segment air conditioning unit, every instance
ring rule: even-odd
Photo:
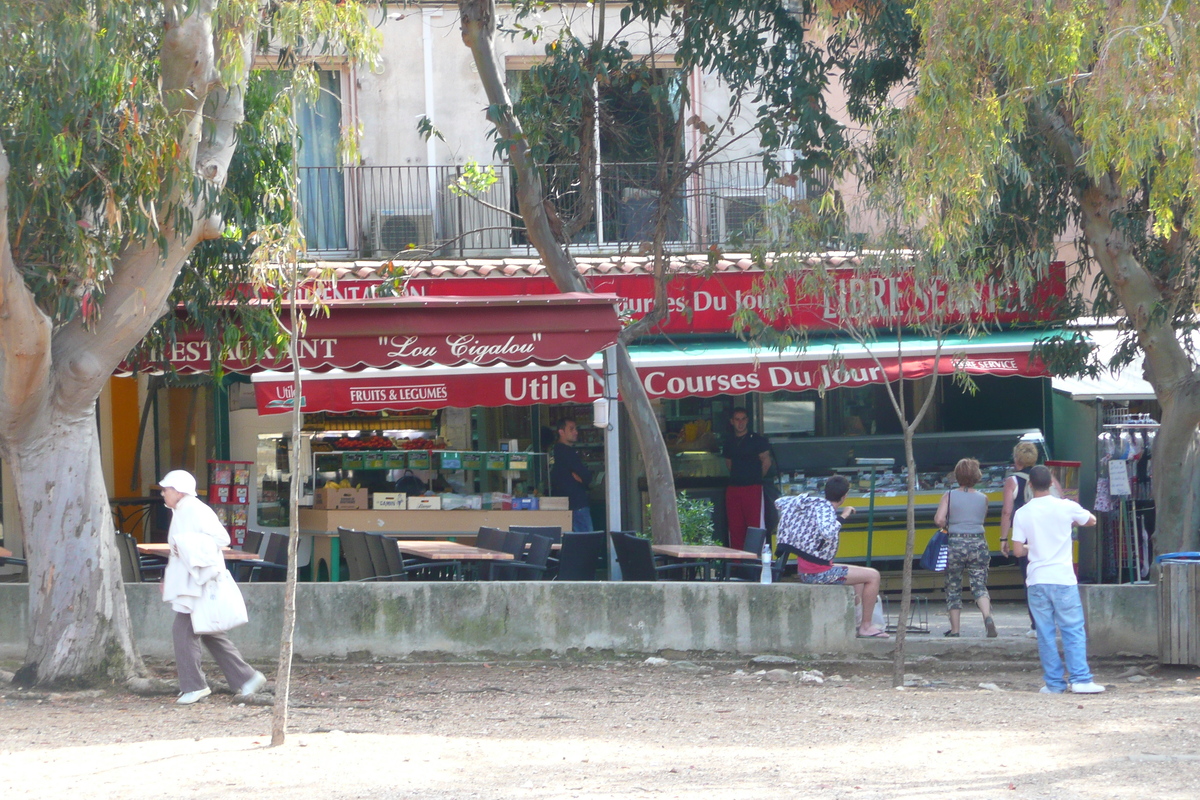
[[[722,194],[718,199],[716,227],[722,242],[738,239],[745,241],[761,241],[770,237],[768,208],[772,204],[781,200],[782,196],[764,189],[754,191],[730,191]]]
[[[378,210],[374,215],[371,234],[372,256],[381,259],[415,257],[427,257],[435,250],[433,213],[427,210]]]

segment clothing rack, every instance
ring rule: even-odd
[[[1131,413],[1126,408],[1109,409],[1097,438],[1097,463],[1099,467],[1095,505],[1103,527],[1101,538],[1104,557],[1100,560],[1102,576],[1111,576],[1116,582],[1146,583],[1152,555],[1150,538],[1153,534],[1154,509],[1153,494],[1153,458],[1154,440],[1160,425],[1147,414]]]

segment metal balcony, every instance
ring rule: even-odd
[[[311,256],[329,259],[455,258],[534,255],[517,212],[515,176],[509,166],[494,167],[498,180],[477,199],[451,190],[462,175],[462,167],[369,167],[299,168],[302,220]],[[826,175],[788,176],[789,165],[780,163],[781,178],[769,178],[761,160],[711,163],[685,181],[662,218],[668,248],[675,252],[699,252],[715,244],[726,249],[779,240],[781,211],[821,194],[828,184]],[[565,227],[580,219],[570,239],[574,253],[605,254],[645,252],[653,236],[665,180],[657,164],[605,164],[587,190],[580,181],[578,166],[550,166],[543,173],[544,187]],[[591,193],[592,209],[587,213],[584,192]]]

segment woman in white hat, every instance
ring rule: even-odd
[[[231,544],[228,533],[213,511],[197,497],[195,478],[186,470],[172,470],[159,481],[165,504],[174,511],[168,535],[170,555],[163,577],[163,600],[171,604],[176,613],[173,628],[173,641],[181,694],[176,702],[183,705],[192,704],[211,694],[201,667],[201,641],[211,653],[230,685],[243,697],[256,693],[266,685],[266,677],[248,665],[225,632],[197,635],[192,628],[191,613],[204,585],[225,568],[221,549]]]

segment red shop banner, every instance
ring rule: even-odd
[[[894,319],[927,320],[937,316],[952,322],[956,316],[1007,324],[1055,320],[1059,303],[1065,295],[1065,262],[1052,262],[1049,274],[1032,295],[1022,298],[1015,288],[989,282],[980,287],[977,305],[954,314],[944,286],[922,293],[914,292],[910,276],[884,276],[853,267],[834,269],[833,292],[816,296],[802,292],[799,279],[790,282],[790,312],[774,323],[778,327],[794,326],[813,331],[838,330],[840,320],[852,313],[861,316],[856,305],[865,302],[880,310],[876,323],[887,327]],[[760,286],[762,271],[750,270],[707,275],[687,274],[672,278],[667,287],[669,310],[667,321],[657,329],[663,333],[730,333],[734,314],[741,309],[759,310],[767,304]],[[423,297],[450,295],[473,296],[510,296],[551,294],[558,291],[549,277],[490,276],[486,278],[413,278],[406,283],[407,294]],[[639,273],[587,277],[586,282],[593,292],[616,295],[618,312],[638,320],[654,308],[654,280],[652,275]],[[323,288],[322,293],[331,298],[353,300],[371,296],[380,280],[350,279]]]
[[[395,411],[460,407],[578,403],[590,402],[602,396],[600,383],[580,365],[562,365],[554,367],[429,369],[311,376],[302,382],[304,412]],[[868,356],[832,361],[828,358],[770,357],[715,363],[637,364],[637,371],[651,398],[710,397],[725,394],[846,388],[898,380],[901,376],[900,361],[895,357],[875,359]],[[1027,351],[903,357],[903,378],[924,378],[934,373],[949,375],[960,370],[972,375],[1039,377],[1047,375],[1042,364]],[[253,377],[259,414],[285,413],[293,406],[294,391],[291,377],[260,375]]]

